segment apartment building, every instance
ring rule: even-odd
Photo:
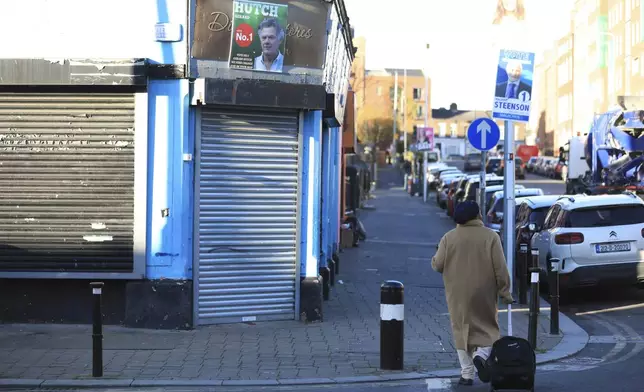
[[[621,95],[644,96],[644,38],[642,30],[644,0],[577,0],[572,11],[570,32],[554,42],[552,48],[542,55],[542,60],[535,70],[535,87],[538,92],[537,105],[539,113],[537,143],[542,148],[556,150],[565,144],[570,137],[587,131],[593,120],[595,114],[603,112],[617,104],[617,97]]]
[[[427,80],[428,92],[426,88],[426,73],[419,69],[378,69],[370,70],[366,69],[366,39],[362,37],[354,38],[354,45],[357,49],[350,80],[352,90],[355,92],[356,122],[356,128],[359,135],[369,121],[383,119],[390,119],[394,117],[394,97],[398,98],[397,107],[398,113],[397,130],[399,135],[408,134],[408,143],[412,143],[412,136],[416,127],[424,126],[426,115],[426,108],[431,108],[431,79]],[[397,79],[397,95],[395,89]]]

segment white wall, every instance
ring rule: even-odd
[[[335,5],[331,10],[331,26],[328,38],[324,72],[324,80],[327,92],[336,94],[335,110],[336,116],[341,124],[344,119],[344,115],[351,65],[351,61],[347,53],[345,46],[345,40],[342,31],[339,27],[339,19]]]
[[[0,0],[0,35],[3,39],[0,51],[0,58],[149,58],[154,62],[170,64],[185,64],[187,51],[186,38],[187,0],[112,0],[105,2],[89,0]],[[182,42],[164,43],[155,42],[155,26],[156,22],[169,22],[183,24]]]

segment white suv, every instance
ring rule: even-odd
[[[583,286],[594,286],[602,282],[611,282],[636,283],[644,279],[644,221],[644,201],[632,193],[617,195],[606,195],[588,196],[584,195],[562,196],[548,211],[542,228],[537,228],[537,233],[532,237],[531,244],[532,249],[539,249],[539,265],[544,273],[550,268],[549,260],[555,258],[560,260],[560,285],[562,289]]]

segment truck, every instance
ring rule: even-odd
[[[602,194],[621,193],[628,190],[637,193],[640,197],[644,196],[644,98],[638,97],[618,97],[619,105],[607,112],[595,115],[588,133],[574,137],[565,146],[560,149],[560,164],[566,165],[566,173],[565,178],[567,194]]]

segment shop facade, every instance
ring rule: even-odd
[[[234,15],[255,4],[232,0],[194,0],[187,2],[148,1],[135,4],[116,0],[100,20],[118,20],[123,27],[99,26],[80,0],[52,10],[46,0],[37,0],[26,9],[15,8],[15,23],[25,23],[20,13],[38,11],[59,23],[48,27],[54,42],[25,39],[4,50],[0,62],[0,181],[3,185],[0,218],[0,321],[84,323],[91,321],[91,281],[104,281],[103,302],[106,323],[148,328],[190,328],[208,324],[280,320],[322,320],[325,270],[336,253],[339,209],[340,131],[349,68],[353,55],[350,30],[342,2],[275,0],[251,11],[273,13],[283,26],[283,65],[279,73],[245,69],[258,46],[239,45],[232,32],[240,30]],[[5,35],[18,27],[7,25]]]
[[[262,21],[254,16],[236,19],[237,6],[255,12],[249,2],[227,0],[197,1],[190,71],[195,80],[191,98],[191,109],[195,115],[196,155],[193,268],[195,325],[280,320],[318,321],[322,319],[324,290],[329,284],[328,264],[337,240],[338,220],[330,219],[339,206],[337,201],[339,152],[338,125],[335,113],[343,109],[341,78],[347,79],[353,52],[345,52],[345,57],[338,56],[336,52],[352,46],[346,13],[331,2],[316,1],[305,4],[295,1],[276,1],[262,10],[283,26],[283,66],[279,71],[267,72],[254,69],[252,58],[262,55],[260,45],[248,47],[234,32],[242,31],[240,19],[254,25]]]
[[[188,217],[181,206],[189,196],[176,190],[191,184],[190,167],[183,167],[182,155],[190,151],[188,143],[188,112],[187,43],[185,36],[189,3],[175,2],[168,8],[163,1],[132,2],[117,0],[101,11],[100,19],[80,0],[54,6],[45,0],[38,0],[4,9],[5,22],[0,29],[5,36],[15,37],[4,45],[0,60],[0,181],[3,185],[0,216],[0,318],[1,322],[91,323],[91,281],[104,281],[103,300],[106,323],[155,328],[186,327],[191,323],[191,289],[181,261],[190,233],[184,230]],[[17,37],[15,31],[47,31],[47,35],[24,34]]]

